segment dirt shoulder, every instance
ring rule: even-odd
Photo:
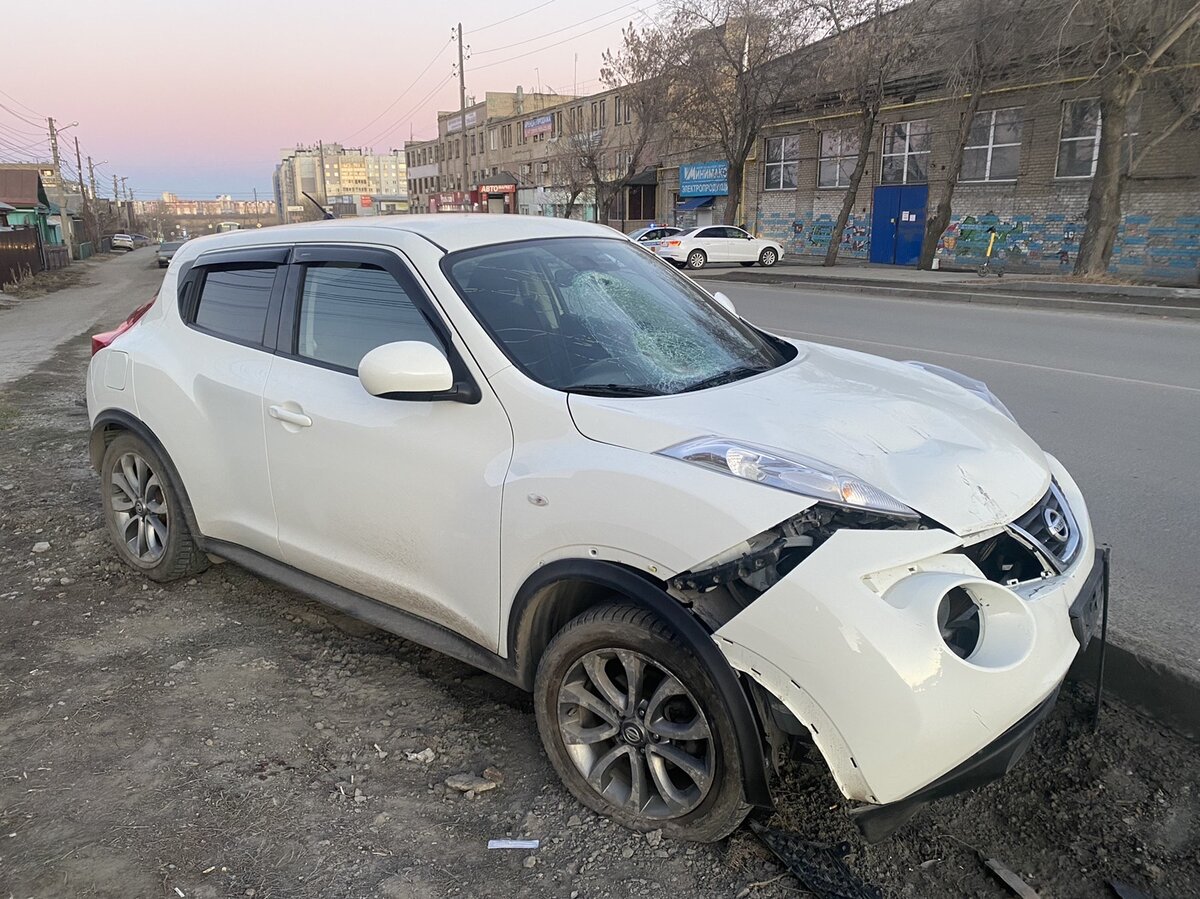
[[[88,346],[82,336],[0,394],[0,657],[0,895],[48,897],[273,897],[610,896],[790,897],[804,894],[745,829],[717,846],[693,846],[629,833],[582,809],[560,786],[541,750],[528,697],[490,676],[346,618],[225,564],[196,578],[159,588],[118,563],[102,529],[95,476],[88,466],[82,378]],[[892,897],[1010,896],[981,865],[975,850],[1002,860],[1047,897],[1101,896],[1111,875],[1163,897],[1195,895],[1200,885],[1200,762],[1195,745],[1109,705],[1098,738],[1086,725],[1087,696],[1069,687],[1029,754],[1005,780],[973,794],[943,801],[880,846],[864,847],[842,812],[843,802],[821,767],[800,765],[786,781],[774,821],[812,839],[851,841],[851,867]],[[491,767],[504,775],[500,786],[471,800],[442,785],[447,776]],[[487,851],[488,838],[540,838],[537,852]],[[432,760],[408,757],[429,748]]]

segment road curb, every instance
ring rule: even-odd
[[[1117,698],[1138,712],[1193,740],[1200,742],[1200,681],[1167,665],[1110,642],[1107,647],[1105,666],[1104,695]],[[1087,651],[1076,659],[1068,673],[1068,679],[1094,685],[1099,661],[1099,642],[1093,640]]]
[[[871,293],[878,296],[1057,310],[1064,310],[1108,314],[1144,315],[1162,318],[1200,320],[1200,307],[1157,305],[1099,300],[1078,300],[1058,297],[1023,294],[1000,294],[989,291],[960,290],[952,287],[898,287],[883,285],[870,279],[740,276],[736,272],[718,275],[697,275],[697,280],[799,289],[811,287],[851,289]]]

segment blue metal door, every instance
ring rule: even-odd
[[[915,265],[918,261],[925,227],[928,185],[888,185],[874,188],[870,253],[870,262],[877,263],[906,265]]]
[[[879,186],[874,189],[869,259],[873,263],[892,264],[895,258],[896,230],[899,217],[901,186]]]

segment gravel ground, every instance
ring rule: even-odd
[[[806,894],[745,828],[720,845],[695,846],[627,832],[579,807],[560,785],[540,749],[528,696],[491,677],[332,612],[226,564],[163,589],[118,563],[102,529],[96,475],[88,468],[82,381],[88,346],[82,337],[0,395],[0,857],[0,895],[52,897],[273,897],[608,896],[792,897]],[[1001,859],[1046,897],[1104,897],[1109,876],[1134,884],[1159,898],[1200,895],[1200,764],[1195,745],[1114,705],[1106,707],[1102,732],[1095,738],[1086,723],[1087,692],[1069,686],[1026,758],[1006,779],[978,792],[938,803],[888,841],[868,848],[855,837],[829,776],[816,765],[797,765],[784,782],[772,822],[812,839],[851,842],[850,867],[891,897],[1000,897],[1012,895],[981,865],[980,855]],[[499,785],[475,796],[445,787],[447,776],[488,770]],[[540,838],[538,851],[487,851],[486,841],[498,837]]]

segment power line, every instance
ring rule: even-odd
[[[0,103],[0,109],[3,109],[15,117],[24,122],[37,128],[42,127],[42,122],[38,120],[30,118],[16,111],[2,103]]]
[[[546,0],[546,1],[534,7],[489,24],[471,30],[468,34],[474,34],[506,23],[529,14],[545,7],[557,0]]]
[[[369,145],[373,145],[396,130],[403,123],[411,120],[412,116],[423,108],[437,91],[454,78],[454,75],[448,75],[430,90],[415,107],[395,121],[391,126],[368,142]]]
[[[16,98],[1,89],[0,94],[6,97],[32,114],[40,119],[46,118],[43,114],[33,109]]]
[[[645,0],[632,0],[622,5],[606,11],[599,14],[533,37],[486,50],[475,51],[473,55],[480,56],[505,50],[537,41],[575,28],[579,26],[611,15],[616,12],[637,4]],[[653,5],[657,5],[664,0],[657,0]],[[483,68],[481,65],[474,68]],[[591,33],[590,31],[582,34]]]
[[[540,53],[559,45],[563,41],[557,41],[551,44],[540,47],[497,61],[474,67],[475,71],[492,67]],[[595,27],[571,36],[569,40],[575,40],[581,37],[612,26],[626,17],[621,16],[616,19],[601,24]],[[641,0],[634,0],[634,2],[641,2]]]
[[[348,141],[369,128],[395,106],[402,98],[408,94],[441,56],[447,47],[452,43],[452,39],[448,39],[438,50],[430,61],[402,93],[398,96],[379,114],[364,126],[351,134],[347,139]]]

